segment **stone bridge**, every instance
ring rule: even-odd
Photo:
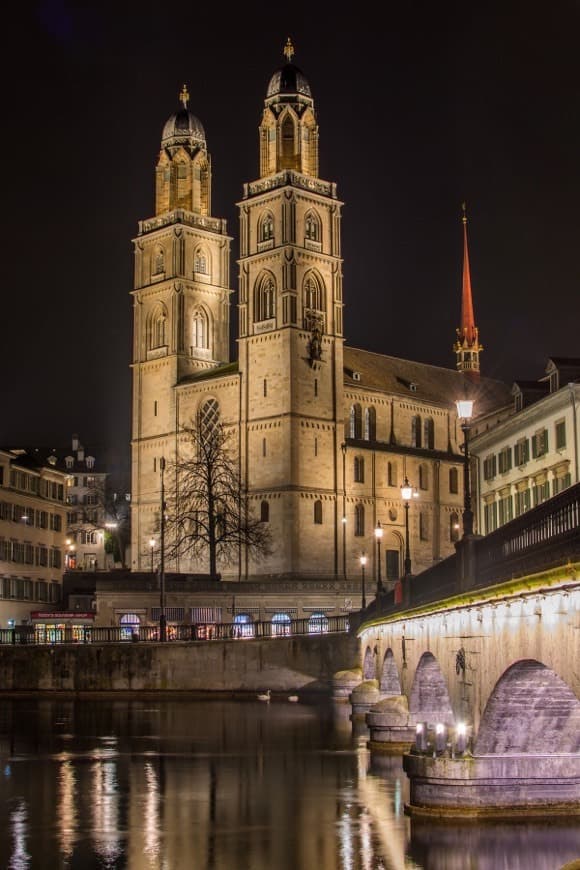
[[[501,813],[580,812],[580,487],[574,487],[486,538],[463,538],[456,555],[427,572],[407,580],[407,586],[367,609],[358,628],[360,668],[335,675],[335,695],[349,696],[353,719],[364,718],[369,728],[371,751],[408,751],[404,763],[411,780],[411,812],[426,814],[491,813],[501,807]]]

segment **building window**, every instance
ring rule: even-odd
[[[458,493],[458,470],[455,468],[451,468],[449,472],[449,492],[453,494]]]
[[[398,485],[397,476],[397,463],[389,461],[387,465],[387,479],[388,485],[394,487]]]
[[[267,397],[267,380],[268,379],[264,378],[263,383],[263,396],[266,397]]]
[[[533,458],[537,458],[548,453],[548,432],[545,428],[537,431],[532,438],[532,454]]]
[[[494,501],[484,505],[484,518],[486,535],[498,528],[497,517],[497,503]]]
[[[194,259],[194,272],[202,274],[208,274],[208,259],[206,254],[202,250],[198,250],[195,254]]]
[[[500,473],[505,473],[512,469],[512,452],[511,447],[507,446],[500,451],[498,455],[498,467]]]
[[[434,449],[434,422],[432,418],[429,418],[424,421],[424,446],[429,449]]]
[[[554,478],[553,485],[553,494],[555,495],[561,492],[565,489],[571,486],[571,475],[568,471],[567,473],[558,475]]]
[[[274,222],[273,215],[268,211],[260,220],[258,231],[258,238],[260,242],[268,241],[274,238]]]
[[[192,341],[193,347],[197,349],[204,349],[208,347],[208,326],[207,317],[204,311],[198,309],[193,316]]]
[[[483,466],[483,475],[485,480],[493,479],[496,475],[496,454],[492,454],[484,459]]]
[[[153,259],[153,274],[158,275],[163,274],[165,270],[164,261],[164,251],[162,247],[157,247],[154,252]]]
[[[515,513],[517,517],[531,508],[531,495],[530,490],[527,488],[523,490],[517,491],[515,495]]]
[[[156,400],[154,400],[154,416],[157,416],[158,414],[158,401]]]
[[[264,437],[262,441],[262,456],[266,458],[267,452],[267,439]]]
[[[512,520],[513,518],[513,500],[511,495],[507,495],[499,498],[499,522],[500,526]]]
[[[451,543],[456,543],[459,539],[460,525],[459,521],[459,517],[457,513],[451,513],[450,518],[449,539]]]
[[[360,456],[356,456],[354,459],[354,481],[360,483],[364,483],[364,458]]]
[[[354,535],[358,537],[364,536],[365,532],[365,515],[364,506],[361,504],[357,504],[355,507],[355,526]]]
[[[419,518],[419,533],[420,540],[425,541],[429,540],[429,530],[428,517],[426,513],[420,511]]]
[[[518,467],[522,466],[529,461],[529,438],[524,438],[518,440],[514,446],[514,464]]]
[[[261,523],[269,523],[269,502],[265,501],[261,501],[260,518]]]
[[[355,404],[350,408],[349,429],[349,437],[356,439],[362,439],[362,410],[360,404]]]
[[[428,469],[426,465],[420,463],[419,468],[419,488],[423,490],[428,490]]]
[[[303,304],[305,310],[323,311],[323,296],[322,287],[319,281],[314,274],[310,273],[304,280],[303,289]]]
[[[398,580],[400,576],[399,559],[399,550],[387,549],[386,552],[386,574],[387,580],[392,581]]]
[[[314,455],[317,456],[318,456],[318,439],[316,436],[314,439]]]
[[[562,449],[566,447],[566,425],[564,420],[558,421],[555,425],[555,432],[556,448],[557,450]]]
[[[201,407],[199,413],[199,431],[202,438],[209,437],[219,425],[220,419],[219,402],[215,399],[210,397]]]
[[[421,447],[421,417],[419,415],[412,417],[411,424],[411,445],[414,447]]]
[[[376,412],[373,406],[365,409],[364,435],[364,439],[370,441],[376,441]]]
[[[540,482],[534,482],[532,489],[532,498],[534,507],[540,504],[550,498],[550,486],[548,480]]]
[[[310,241],[320,242],[321,237],[321,227],[320,220],[314,212],[310,211],[305,215],[305,238]]]
[[[322,502],[318,499],[314,504],[314,524],[322,524]]]
[[[275,318],[275,284],[273,278],[269,275],[264,275],[257,284],[254,299],[255,306],[254,317],[257,322]]]

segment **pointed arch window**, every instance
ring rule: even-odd
[[[162,275],[165,271],[165,257],[164,250],[161,246],[155,248],[153,259],[153,267],[152,271],[153,275]]]
[[[365,532],[365,513],[364,506],[360,503],[355,506],[355,525],[354,534],[356,537],[360,537],[364,536]]]
[[[305,277],[303,288],[303,305],[306,310],[323,311],[323,292],[321,283],[315,275],[311,273]]]
[[[220,411],[218,402],[215,398],[211,398],[204,402],[199,411],[199,427],[201,438],[207,438],[216,430],[220,423]]]
[[[322,524],[323,519],[322,518],[322,502],[318,499],[314,504],[314,524]]]
[[[282,168],[293,168],[294,164],[295,148],[295,125],[293,119],[288,115],[282,123],[281,134]]]
[[[349,437],[355,439],[361,439],[362,435],[362,411],[361,407],[358,403],[351,406],[349,418]]]
[[[432,418],[427,418],[424,422],[424,447],[430,449],[434,449],[434,422]]]
[[[198,249],[195,254],[194,259],[194,272],[206,275],[209,273],[208,261],[208,257],[206,253],[203,249]]]
[[[412,418],[411,425],[411,443],[413,447],[421,447],[422,443],[421,438],[422,433],[421,430],[421,418],[418,414]]]
[[[365,409],[364,430],[364,439],[367,440],[372,441],[376,440],[376,412],[373,406]]]
[[[274,238],[274,219],[271,212],[266,212],[260,219],[258,230],[258,238],[259,242],[263,242],[268,241]]]
[[[193,318],[193,347],[197,349],[204,349],[208,347],[208,323],[207,316],[203,310],[199,309],[195,311]]]
[[[261,321],[271,319],[275,317],[275,284],[272,275],[264,275],[258,282],[256,288],[254,298],[254,317],[255,321]]]
[[[321,239],[321,223],[317,214],[313,211],[308,211],[305,217],[305,238],[309,241],[319,242]]]
[[[364,482],[364,458],[361,456],[356,456],[354,459],[354,481],[362,483]]]
[[[148,348],[153,349],[160,348],[166,346],[167,342],[166,337],[166,326],[167,320],[165,310],[163,306],[157,305],[151,313],[149,321],[148,336]]]

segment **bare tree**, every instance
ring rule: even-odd
[[[174,463],[168,463],[173,475],[165,507],[166,555],[169,559],[185,555],[208,557],[210,577],[217,577],[217,562],[233,562],[237,557],[242,546],[256,561],[269,553],[271,536],[268,526],[252,515],[242,494],[237,458],[230,444],[230,434],[221,422],[213,421],[209,423],[197,417],[191,426],[182,427],[184,455]]]

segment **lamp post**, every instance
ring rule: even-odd
[[[343,484],[342,507],[342,557],[343,579],[346,580],[346,499],[346,443],[341,443],[342,459],[342,479]]]
[[[165,642],[167,637],[166,628],[165,601],[165,577],[164,554],[165,520],[165,503],[164,484],[165,458],[161,456],[160,461],[161,489],[161,510],[160,533],[160,566],[159,570],[160,600],[160,616],[159,620],[160,628],[160,641]]]
[[[374,533],[377,544],[377,599],[384,591],[381,575],[381,559],[380,546],[383,535],[383,530],[379,521],[376,527]]]
[[[360,561],[362,576],[362,609],[366,609],[366,599],[365,576],[365,568],[367,561],[367,557],[364,553],[360,557]]]
[[[150,552],[151,560],[151,572],[153,575],[154,571],[154,549],[156,544],[156,540],[152,537],[149,541]]]
[[[468,435],[470,427],[470,423],[473,413],[473,400],[464,399],[456,401],[457,413],[458,417],[461,421],[461,426],[464,436],[463,450],[464,452],[464,497],[463,528],[464,536],[473,535],[473,513],[471,507],[470,470],[469,447]]]
[[[401,497],[404,503],[405,517],[405,546],[404,569],[404,577],[408,578],[411,574],[410,539],[409,538],[409,504],[413,494],[413,490],[406,475],[404,481],[401,487],[400,486]]]

